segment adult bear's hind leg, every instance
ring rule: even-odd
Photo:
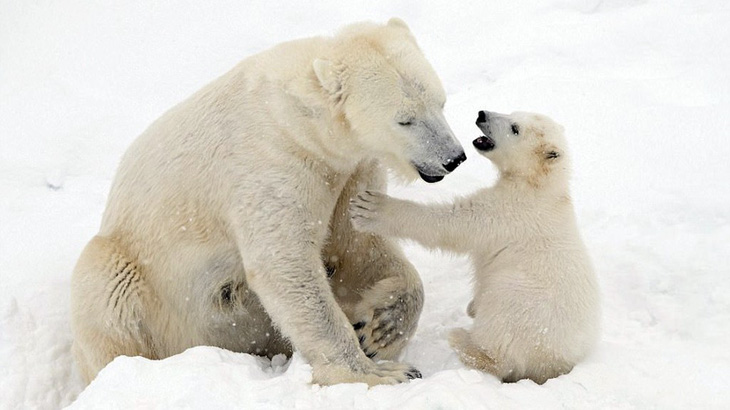
[[[354,327],[360,339],[361,346],[367,356],[377,360],[395,360],[416,330],[423,303],[423,293],[420,281],[409,281],[402,277],[392,276],[374,283],[371,287],[362,292],[362,300],[355,307],[353,314]],[[407,266],[402,270],[408,270]]]
[[[353,325],[365,354],[375,360],[393,360],[399,355],[416,329],[424,301],[423,285],[415,269],[395,243],[378,235],[356,231],[350,222],[349,201],[359,192],[366,189],[385,190],[385,174],[380,168],[376,161],[361,164],[343,189],[333,215],[329,242],[324,250],[323,259],[331,275],[330,283],[338,302]]]
[[[122,248],[106,237],[96,236],[91,240],[82,253],[74,270],[72,281],[72,322],[74,338],[73,352],[83,378],[87,383],[94,379],[98,372],[118,355],[155,357],[153,346],[145,325],[145,309],[143,301],[149,295],[141,269],[135,261],[126,255]]]

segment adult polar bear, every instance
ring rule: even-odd
[[[419,374],[408,365],[392,362],[375,363],[372,359],[394,359],[414,332],[423,302],[423,286],[416,272],[397,247],[384,238],[352,230],[347,209],[350,198],[363,189],[383,189],[387,180],[379,160],[404,177],[437,182],[466,158],[443,116],[444,90],[404,23],[396,18],[383,25],[364,23],[347,27],[334,37],[296,40],[251,57],[162,116],[139,137],[123,157],[109,197],[99,234],[90,241],[77,263],[72,280],[74,354],[87,383],[118,354],[163,358],[195,345],[213,345],[237,351],[271,355],[291,352],[290,343],[312,364],[315,383],[364,382],[370,385],[402,382]]]

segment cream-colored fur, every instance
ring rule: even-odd
[[[562,127],[541,115],[525,113],[506,115],[484,113],[477,124],[486,134],[474,142],[475,147],[498,167],[501,176],[494,186],[447,205],[421,205],[368,191],[359,194],[350,207],[356,229],[384,235],[413,239],[427,246],[471,254],[476,269],[474,297],[467,310],[475,320],[472,330],[458,329],[452,332],[450,342],[465,364],[491,373],[506,382],[527,378],[539,383],[568,372],[587,354],[595,342],[599,331],[599,297],[595,274],[578,231],[568,185],[569,167]]]
[[[385,25],[363,23],[347,27],[335,36],[292,41],[243,60],[239,65],[163,115],[140,136],[124,155],[115,178],[99,233],[85,248],[75,269],[72,282],[74,353],[87,383],[118,354],[163,358],[197,345],[213,345],[237,351],[268,355],[290,353],[292,345],[310,361],[316,383],[365,382],[371,385],[402,382],[419,374],[407,364],[376,362],[370,359],[395,359],[416,328],[423,301],[422,283],[413,267],[390,240],[352,230],[347,211],[349,199],[362,189],[385,189],[386,177],[382,163],[406,178],[440,179],[465,158],[442,114],[445,92],[403,21],[393,19]]]

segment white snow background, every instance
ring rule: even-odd
[[[689,0],[405,1],[328,1],[275,3],[271,1],[166,1],[0,0],[0,409],[101,408],[403,409],[730,408],[730,99],[730,6],[724,1]],[[391,185],[390,194],[422,201],[443,201],[495,182],[495,167],[474,152],[470,141],[480,134],[473,124],[479,109],[506,112],[521,110],[547,113],[566,127],[573,159],[572,191],[582,233],[593,256],[603,293],[603,333],[596,352],[571,372],[539,386],[527,380],[509,385],[460,364],[445,342],[449,329],[471,323],[464,311],[470,295],[470,266],[466,258],[428,251],[410,242],[403,246],[423,277],[427,298],[418,331],[402,357],[422,370],[424,378],[406,384],[370,388],[358,383],[323,387],[310,385],[311,369],[300,357],[267,359],[201,346],[162,361],[121,357],[112,362],[85,391],[70,354],[69,277],[83,246],[96,233],[117,163],[127,146],[159,115],[249,55],[289,39],[334,33],[340,26],[363,19],[384,22],[393,15],[407,21],[448,92],[447,117],[470,159],[439,184]]]

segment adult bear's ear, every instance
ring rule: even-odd
[[[335,70],[331,61],[320,59],[314,59],[313,66],[314,72],[321,86],[330,93],[333,94],[337,93],[341,88],[340,80]]]
[[[397,27],[402,28],[408,31],[410,31],[410,30],[407,24],[401,19],[397,17],[393,17],[388,21],[387,25],[393,27]]]

